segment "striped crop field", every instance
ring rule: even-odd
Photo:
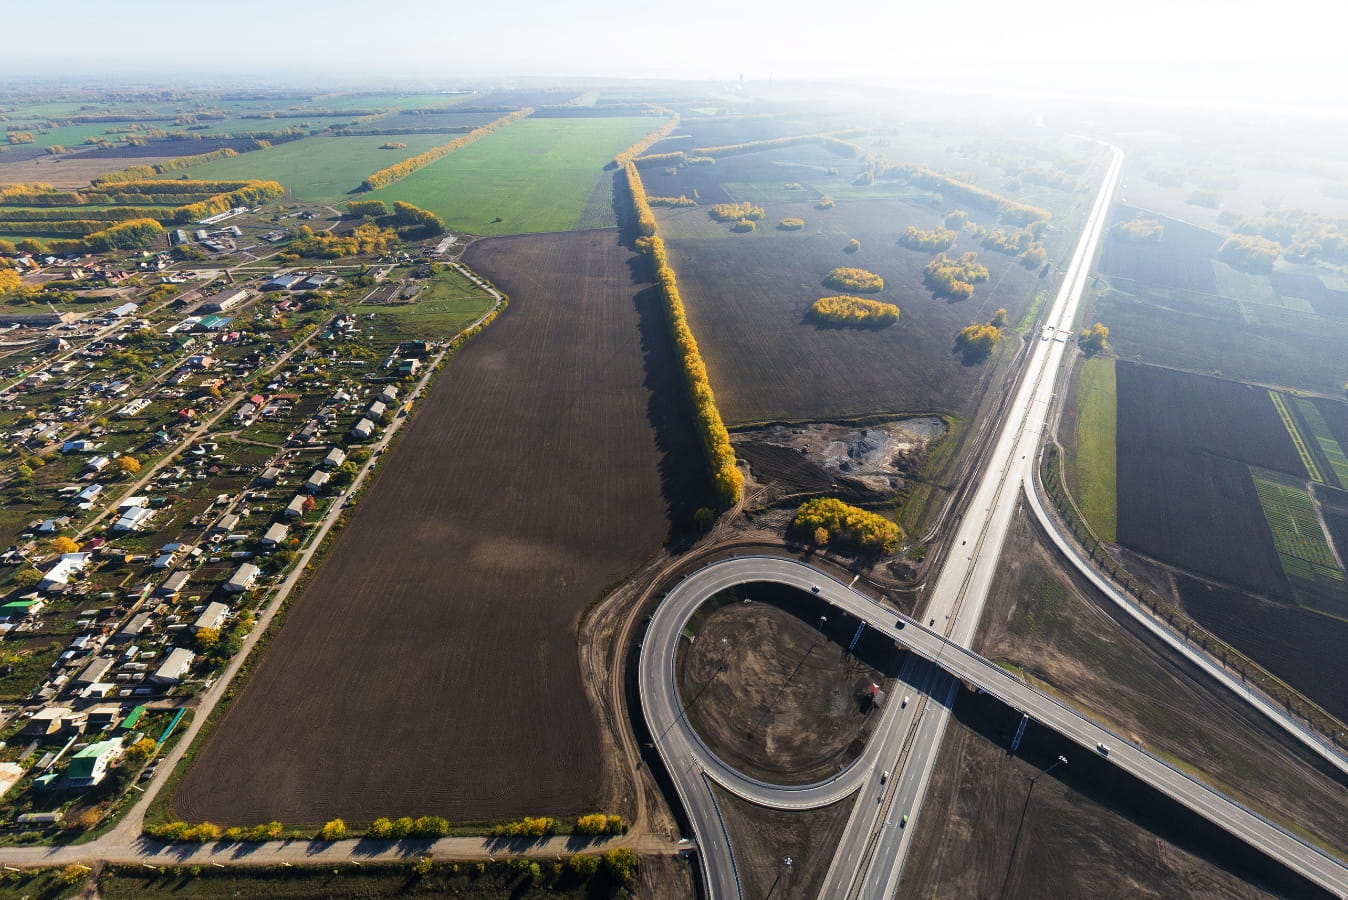
[[[1270,529],[1285,573],[1310,580],[1344,581],[1344,575],[1338,566],[1310,496],[1303,485],[1286,476],[1265,470],[1252,468],[1251,473],[1259,500]]]

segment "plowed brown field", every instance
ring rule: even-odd
[[[657,295],[632,279],[632,253],[620,245],[616,230],[500,238],[475,245],[467,259],[512,297],[509,311],[451,360],[310,585],[296,602],[255,673],[185,778],[173,802],[176,814],[189,821],[318,823],[336,816],[359,822],[382,816],[437,814],[458,821],[576,812],[603,797],[596,723],[583,693],[576,649],[577,622],[585,606],[660,544],[672,516],[661,489],[677,495],[683,444],[670,444],[662,416],[679,405],[665,340],[650,334],[660,320]]]

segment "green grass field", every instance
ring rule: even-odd
[[[525,119],[507,126],[379,191],[363,195],[361,199],[403,200],[440,214],[452,231],[488,235],[570,230],[581,226],[586,205],[605,174],[604,167],[615,154],[664,123],[654,116],[586,119]]]
[[[446,269],[434,277],[412,303],[355,307],[353,313],[359,319],[373,315],[379,337],[394,340],[414,339],[448,340],[491,308],[495,299],[474,285],[454,269]]]
[[[1260,503],[1273,536],[1276,549],[1285,572],[1309,580],[1323,580],[1340,582],[1344,580],[1308,493],[1303,485],[1282,474],[1251,469],[1251,473]]]
[[[1072,491],[1083,514],[1092,529],[1101,540],[1111,542],[1116,539],[1117,513],[1116,440],[1117,425],[1115,368],[1113,359],[1091,358],[1084,361],[1078,378],[1076,403],[1077,417],[1075,436],[1075,452],[1069,456],[1068,476]]]
[[[277,181],[292,192],[297,199],[318,202],[337,202],[349,199],[347,195],[369,174],[453,139],[453,135],[423,134],[419,135],[333,137],[312,137],[193,167],[189,177],[198,180],[260,179]],[[399,142],[407,144],[406,148],[394,150],[378,149],[384,142]],[[179,178],[184,172],[171,172],[159,177],[166,179]]]

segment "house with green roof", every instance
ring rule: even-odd
[[[110,764],[122,754],[123,744],[119,739],[112,739],[89,744],[73,756],[65,774],[69,786],[75,788],[89,787],[99,784],[106,775]]]

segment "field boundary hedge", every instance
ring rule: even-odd
[[[21,233],[86,239],[68,240],[49,248],[60,253],[80,249],[99,251],[121,246],[120,239],[133,232],[122,226],[140,225],[142,235],[149,241],[163,231],[158,226],[186,224],[238,207],[256,205],[282,195],[286,190],[276,181],[139,181],[113,182],[108,191],[58,191],[45,184],[21,184],[0,190],[0,233]],[[85,206],[139,201],[163,203],[157,207],[122,206],[99,210],[84,210]],[[135,249],[146,246],[146,242],[120,248]],[[8,206],[38,207],[8,210]],[[158,231],[153,233],[146,223],[152,223]],[[87,240],[96,235],[100,240]]]
[[[239,151],[226,147],[205,153],[182,157],[147,166],[132,166],[125,169],[98,176],[91,180],[91,185],[97,187],[106,184],[141,180],[172,171],[178,171],[217,160],[229,158],[240,155]]]
[[[687,151],[687,155],[692,156],[716,158],[743,153],[755,152],[806,143],[818,143],[828,148],[846,152],[849,156],[858,156],[862,154],[861,148],[841,138],[861,135],[865,133],[865,129],[849,129],[841,131],[806,134],[719,146],[696,148]]]
[[[674,115],[669,123],[641,140],[614,158],[624,173],[634,209],[639,236],[637,244],[639,250],[653,259],[656,276],[674,335],[675,348],[681,361],[685,384],[694,403],[696,422],[708,457],[715,489],[720,502],[727,507],[736,504],[742,496],[743,477],[735,464],[735,454],[716,402],[696,340],[689,326],[674,271],[669,264],[663,241],[656,233],[656,223],[634,158],[678,125],[678,116]]]
[[[366,191],[378,190],[403,178],[439,159],[466,146],[499,129],[533,113],[533,107],[523,107],[489,123],[478,127],[460,137],[373,173],[361,183],[360,188]]]
[[[1018,202],[993,192],[947,176],[921,165],[902,164],[887,168],[881,174],[896,174],[914,184],[942,192],[947,202],[956,200],[994,210],[1009,221],[1025,225],[1038,221],[1047,221],[1052,217],[1049,211]]]

